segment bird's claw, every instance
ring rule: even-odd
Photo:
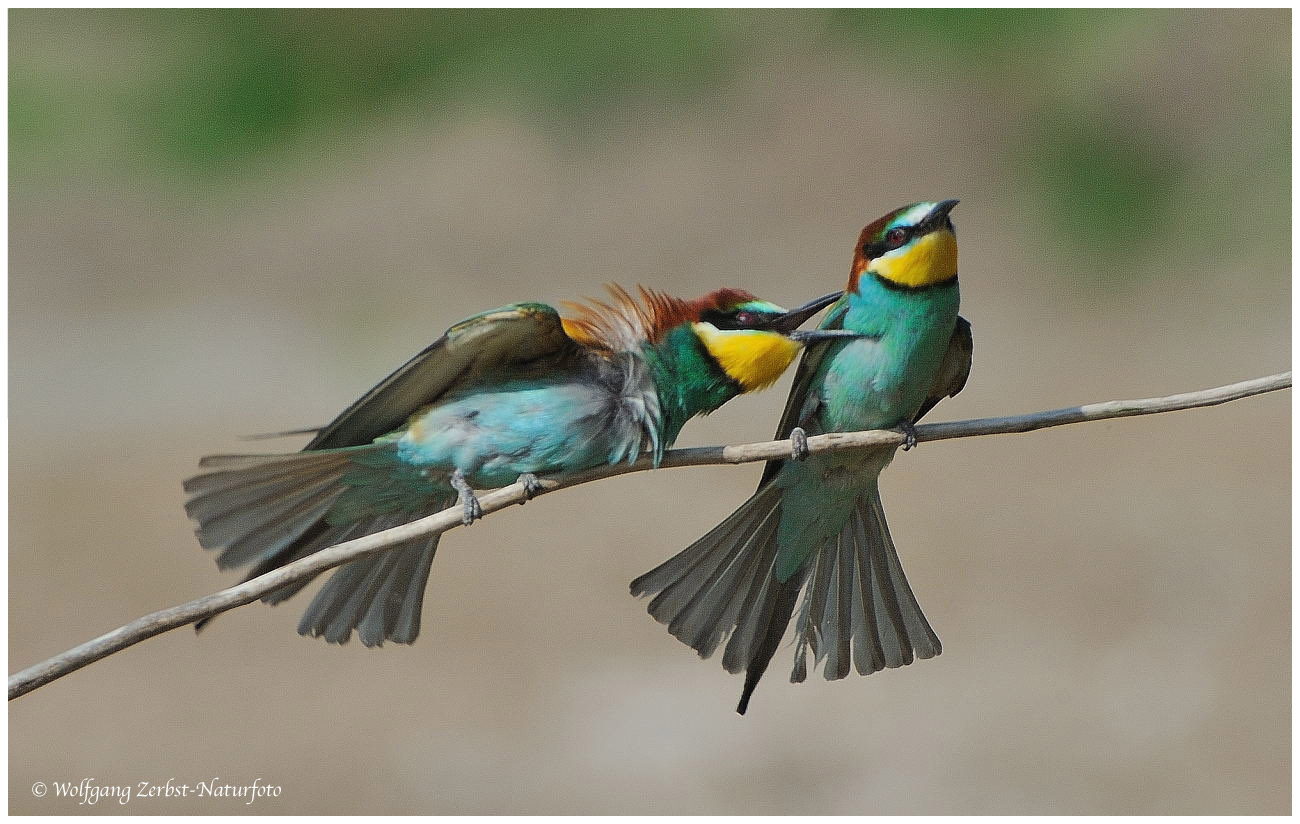
[[[791,444],[791,458],[796,461],[804,461],[809,457],[810,453],[808,442],[808,438],[804,430],[800,427],[794,427],[791,431],[789,437]]]
[[[533,498],[543,490],[543,487],[534,473],[523,473],[518,477],[517,482],[522,484],[525,500],[520,503],[525,503]]]
[[[917,446],[918,440],[915,426],[910,422],[905,422],[899,425],[898,429],[904,436],[904,440],[902,447],[904,451],[908,451]]]
[[[450,484],[457,493],[458,501],[463,506],[462,523],[467,527],[483,516],[482,508],[474,492],[459,469],[451,473]]]
[[[472,525],[477,520],[483,517],[483,513],[482,508],[476,496],[471,491],[462,502],[464,510],[462,516],[462,523],[466,526]]]

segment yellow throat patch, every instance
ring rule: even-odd
[[[756,330],[719,330],[711,324],[700,322],[692,325],[694,332],[728,376],[737,381],[746,392],[762,389],[775,382],[789,366],[802,349],[802,345],[780,334]]]
[[[945,229],[939,229],[923,236],[908,246],[882,255],[870,262],[869,271],[887,280],[909,288],[919,288],[948,280],[957,275],[957,247],[955,235]]]

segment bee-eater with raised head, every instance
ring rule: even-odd
[[[612,303],[571,304],[576,316],[562,320],[554,307],[537,303],[515,304],[464,319],[318,431],[302,452],[273,455],[209,456],[200,462],[205,471],[185,482],[188,514],[196,521],[201,546],[222,549],[217,559],[220,568],[251,566],[247,580],[332,545],[419,518],[461,501],[467,525],[481,514],[473,490],[536,480],[536,476],[631,460],[647,449],[657,462],[689,418],[715,410],[736,395],[771,385],[808,342],[852,334],[841,331],[796,331],[796,327],[840,296],[836,292],[789,312],[740,290],[722,289],[696,300],[684,300],[641,288],[639,300],[618,287],[610,287]],[[299,632],[343,644],[355,628],[363,644],[410,643],[418,636],[423,593],[439,537],[422,537],[340,567],[315,597],[300,622]],[[304,581],[271,592],[263,600],[275,604],[303,589]]]
[[[738,711],[743,714],[798,605],[793,682],[806,678],[806,652],[811,649],[827,680],[846,677],[853,663],[861,675],[939,655],[940,645],[908,585],[887,527],[878,489],[878,477],[894,456],[897,447],[806,454],[805,434],[892,428],[902,428],[914,444],[913,424],[943,398],[957,394],[965,384],[971,362],[971,326],[958,316],[957,244],[949,214],[957,201],[915,203],[874,221],[860,233],[846,292],[822,320],[821,329],[851,330],[861,336],[808,349],[801,362],[776,436],[795,440],[793,459],[768,462],[756,494],[713,530],[673,558],[632,583],[633,595],[655,594],[648,611],[674,635],[707,658],[727,639],[722,664],[729,672],[747,671]]]

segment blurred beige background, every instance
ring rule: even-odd
[[[789,305],[841,286],[860,225],[911,200],[957,197],[965,314],[974,324],[977,360],[966,392],[933,413],[941,421],[1199,389],[1290,368],[1290,12],[910,14],[424,15],[414,29],[391,15],[30,12],[10,12],[10,672],[146,613],[233,584],[194,541],[179,485],[205,453],[250,450],[237,436],[322,423],[455,320],[502,303],[593,295],[606,280],[692,295],[730,284]],[[1210,409],[933,445],[897,457],[881,488],[908,576],[946,648],[942,657],[864,678],[788,685],[784,650],[744,719],[732,713],[741,682],[672,639],[627,592],[628,582],[699,536],[751,493],[760,467],[673,470],[626,477],[558,494],[445,537],[430,580],[422,638],[413,647],[331,647],[294,633],[305,600],[236,609],[201,635],[179,629],[100,662],[10,704],[10,813],[1278,813],[1290,812],[1290,393]],[[125,806],[31,795],[33,781],[106,784],[209,781],[281,785],[278,799],[138,799]],[[789,380],[687,427],[680,446],[767,439],[778,416]],[[369,54],[384,64],[332,97],[307,81],[357,76]]]

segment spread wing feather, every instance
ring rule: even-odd
[[[317,433],[304,449],[311,450],[362,445],[403,426],[409,417],[459,383],[470,380],[490,368],[522,363],[549,356],[559,356],[576,348],[577,344],[566,334],[555,308],[539,303],[519,303],[473,316],[454,325],[442,336],[370,390]]]

